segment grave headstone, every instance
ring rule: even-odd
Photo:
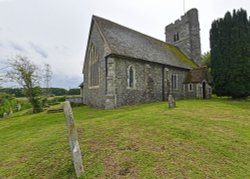
[[[72,153],[73,161],[76,174],[77,177],[81,177],[83,175],[84,171],[82,160],[82,157],[80,147],[78,142],[77,131],[74,122],[74,118],[70,104],[69,100],[68,102],[67,100],[64,105],[64,114],[66,121],[68,132],[70,148]]]
[[[14,109],[10,108],[9,116],[12,116],[13,112],[13,110]]]
[[[7,118],[8,117],[8,113],[4,112],[3,114],[3,118]]]
[[[169,108],[173,108],[176,107],[176,104],[173,96],[171,94],[170,96],[169,94],[168,99]]]
[[[21,104],[19,102],[16,106],[17,111],[20,111],[21,109]]]

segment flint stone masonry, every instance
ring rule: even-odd
[[[83,94],[82,92],[83,103],[96,108],[111,109],[121,106],[167,100],[170,94],[176,99],[188,97],[193,98],[197,98],[196,90],[189,92],[187,83],[185,83],[187,76],[190,76],[191,70],[200,64],[200,50],[198,12],[195,8],[185,14],[179,21],[166,27],[166,39],[168,43],[159,40],[97,16],[93,16],[91,23],[83,70],[84,75],[83,84]],[[97,63],[99,69],[97,74],[93,75],[91,69],[91,65],[95,62],[91,56],[90,50],[93,46],[96,49]],[[173,41],[173,36],[178,29],[179,41]],[[89,82],[94,79],[100,83],[93,87]],[[133,69],[132,73],[134,76],[132,80],[128,69]],[[201,84],[206,79],[200,79],[196,86]],[[129,82],[133,82],[132,87]],[[193,59],[197,64],[193,63]]]
[[[116,103],[117,107],[125,105],[161,101],[167,100],[167,95],[171,92],[175,94],[176,98],[183,98],[183,91],[182,84],[186,75],[188,71],[183,69],[174,68],[169,66],[168,67],[163,65],[151,63],[146,63],[141,61],[131,60],[127,60],[116,58],[115,60],[116,66],[116,70],[115,72],[116,76],[115,81],[116,87],[115,89],[117,97],[117,101]],[[135,70],[135,88],[129,89],[127,83],[127,70],[129,66],[133,66]],[[167,83],[171,81],[171,74],[177,74],[179,78],[178,85],[178,89],[172,90],[170,84]]]
[[[116,82],[115,84],[116,79],[115,70],[116,66],[115,59],[113,58],[108,58],[106,62],[107,62],[107,66],[106,64],[107,70],[107,74],[106,72],[107,77],[106,90],[105,89],[106,93],[105,109],[112,109],[116,107]]]
[[[177,20],[173,23],[165,27],[166,42],[174,45],[178,47],[184,53],[190,58],[193,59],[196,64],[201,65],[201,55],[200,34],[200,30],[198,16],[198,10],[196,9],[190,9],[185,15],[180,18],[182,19]],[[179,40],[175,40],[174,36],[176,34],[178,33]]]
[[[88,47],[89,47],[91,43],[96,47],[97,57],[98,55],[99,67],[99,87],[95,88],[90,88],[89,85],[89,60],[85,60],[84,65],[83,72],[84,70],[84,77],[83,82],[84,80],[83,93],[83,103],[97,108],[105,108],[106,98],[106,62],[105,58],[108,53],[109,53],[109,49],[105,39],[101,33],[100,32],[97,23],[92,23],[92,27],[91,25],[92,30],[90,31],[89,38]],[[87,48],[85,58],[88,59],[89,57],[89,52],[90,48]]]
[[[69,101],[66,101],[63,108],[64,108],[64,114],[66,121],[68,132],[70,148],[72,153],[73,161],[76,174],[77,177],[81,177],[84,173],[83,165],[82,161],[82,157],[80,147],[78,142],[77,131],[74,122],[74,118],[72,110]]]

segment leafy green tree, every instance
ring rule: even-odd
[[[227,12],[224,17],[213,22],[210,32],[211,61],[211,71],[215,88],[216,94],[219,96],[230,96],[234,98],[244,98],[250,95],[250,22],[248,19],[246,11],[242,9],[238,10],[239,11],[234,10],[233,13]]]
[[[67,95],[67,90],[63,88],[50,88],[50,92],[56,96],[60,96]]]
[[[29,61],[27,57],[20,56],[16,56],[16,58],[9,60],[8,64],[9,68],[7,71],[6,77],[12,82],[16,82],[23,88],[25,96],[27,97],[32,106],[34,114],[35,113],[40,112],[43,110],[40,96],[41,92],[42,92],[40,87],[39,86],[40,81],[41,83],[42,77],[38,74],[40,74],[38,66],[37,66],[30,61]]]
[[[2,92],[15,95],[17,97],[25,97],[24,94],[24,90],[21,88],[0,88],[0,92]],[[50,94],[53,95],[58,96],[62,96],[67,95],[68,91],[66,89],[62,88],[49,88]],[[46,88],[42,88],[43,92],[44,94],[47,89]]]
[[[69,89],[68,94],[69,95],[80,95],[80,89],[78,88],[72,88],[74,89]]]
[[[22,88],[2,88],[1,90],[0,88],[0,92],[2,92],[15,95],[17,97],[24,97],[23,91]]]
[[[202,65],[208,67],[206,68],[211,69],[211,55],[209,51],[207,52],[205,52],[202,56]]]
[[[3,70],[6,68],[0,68],[0,90],[2,87],[1,86],[3,82]]]
[[[12,95],[0,92],[0,117],[1,119],[4,115],[4,113],[11,113],[11,111],[14,111],[16,107],[17,103],[16,99]]]

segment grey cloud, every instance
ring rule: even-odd
[[[11,41],[8,42],[10,46],[11,47],[15,50],[19,51],[20,52],[25,52],[26,50],[20,45],[15,42]]]
[[[34,49],[36,53],[40,54],[43,58],[48,58],[48,55],[46,51],[38,45],[35,44],[31,42],[29,42],[29,45]]]
[[[68,89],[73,88],[78,88],[79,85],[82,81],[82,77],[80,76],[76,76],[64,75],[56,73],[57,74],[54,74],[51,82],[51,86],[54,87],[60,87]]]

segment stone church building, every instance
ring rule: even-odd
[[[200,32],[197,9],[192,9],[179,19],[165,28],[166,42],[164,42],[149,36],[100,17],[93,16],[90,28],[85,58],[83,70],[84,77],[84,81],[82,85],[82,97],[85,104],[99,108],[111,109],[119,106],[158,101],[165,101],[170,93],[176,98],[210,98],[211,94],[211,88],[208,83],[207,69],[204,67],[200,67],[201,61]]]

